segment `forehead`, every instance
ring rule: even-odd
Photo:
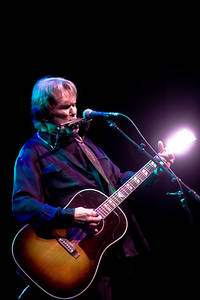
[[[62,88],[56,89],[55,88],[52,92],[52,94],[55,100],[56,104],[75,104],[76,102],[76,98],[77,100],[76,94],[72,91],[63,87]]]

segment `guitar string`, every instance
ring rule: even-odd
[[[105,205],[109,207],[109,201],[111,206],[113,205],[110,203],[114,203],[114,208],[116,208],[116,203],[119,204],[123,201],[125,197],[124,195],[124,191],[128,193],[128,195],[130,194],[130,190],[128,189],[127,191],[127,188],[128,184],[136,189],[138,185],[138,183],[137,182],[135,187],[134,183],[136,183],[133,181],[135,175],[140,180],[139,184],[145,180],[148,176],[145,176],[145,174],[143,174],[144,169],[145,170],[149,173],[146,175],[150,175],[155,170],[155,166],[153,164],[152,166],[152,161],[149,161],[145,166],[134,175],[121,187],[113,194],[103,203],[96,209],[96,211],[105,213],[106,214],[104,217],[114,209],[112,207],[110,211],[109,208],[106,208]],[[122,200],[121,198],[119,202],[118,200],[119,198],[118,194],[121,193],[120,196],[121,194]],[[131,189],[131,193],[133,190],[134,189]]]
[[[73,230],[68,233],[67,232],[67,237],[68,237],[71,239],[69,240],[75,243],[78,243],[83,240],[88,233],[90,233],[90,231],[94,229],[93,228],[92,226],[88,227],[90,228],[84,229],[77,227],[76,226]]]

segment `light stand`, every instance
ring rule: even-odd
[[[160,159],[163,162],[158,161],[159,155],[156,155],[156,158],[154,157],[150,154],[144,149],[144,144],[139,145],[134,141],[117,126],[116,123],[111,120],[106,120],[106,121],[111,128],[116,130],[132,144],[138,150],[151,160],[169,176],[171,177],[172,182],[177,182],[180,188],[180,191],[176,192],[177,193],[172,193],[173,195],[176,194],[179,200],[187,214],[189,223],[191,224],[193,223],[193,219],[192,214],[188,206],[186,194],[184,193],[183,188],[184,187],[189,194],[196,200],[200,202],[200,197],[195,191],[190,188],[184,183],[183,183],[181,179],[177,177],[173,171]],[[170,193],[167,194],[170,195]]]

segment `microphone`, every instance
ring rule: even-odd
[[[87,120],[98,118],[105,119],[109,119],[120,116],[120,113],[114,112],[106,112],[98,111],[94,111],[90,109],[87,109],[83,111],[83,117],[86,121]]]

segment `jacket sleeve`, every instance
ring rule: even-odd
[[[12,207],[13,213],[19,223],[29,223],[36,224],[39,226],[44,225],[51,224],[57,225],[70,222],[74,219],[74,209],[69,209],[71,208],[64,209],[60,207],[53,207],[44,202],[46,202],[42,178],[42,173],[36,150],[35,149],[24,146],[21,150],[17,159],[16,160],[14,170],[13,195],[12,196]]]

